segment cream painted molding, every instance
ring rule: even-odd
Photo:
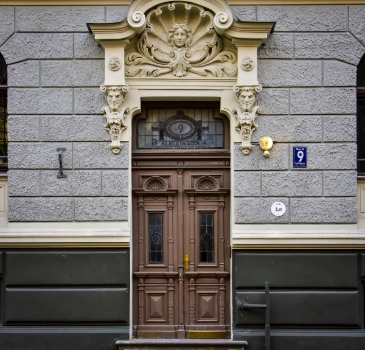
[[[131,2],[130,0],[0,0],[0,5],[11,6],[117,6],[115,5],[124,6],[129,6]],[[227,0],[227,4],[236,6],[255,5],[343,5],[348,5],[365,4],[365,0]]]
[[[283,233],[249,233],[241,234],[234,233],[232,240],[232,248],[235,249],[312,249],[342,249],[365,248],[365,230],[350,232],[346,231],[338,233],[291,233],[287,234]]]

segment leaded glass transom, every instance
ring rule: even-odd
[[[214,118],[214,109],[207,108],[203,109],[148,109],[147,118],[143,119],[138,122],[138,128],[137,149],[199,149],[224,148],[224,125],[221,119]]]

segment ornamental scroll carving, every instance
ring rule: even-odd
[[[240,148],[243,154],[249,154],[252,148],[251,143],[251,138],[252,134],[257,128],[255,121],[256,117],[260,112],[260,107],[254,105],[257,99],[259,93],[262,89],[261,85],[257,85],[255,86],[246,86],[248,87],[236,86],[234,88],[238,101],[239,105],[233,109],[233,112],[237,121],[237,124],[235,128],[240,133],[242,141]]]
[[[214,17],[212,13],[197,5],[179,2],[180,3],[166,3],[149,12],[146,17],[146,28],[141,35],[136,45],[137,52],[131,52],[126,57],[126,65],[125,74],[130,77],[135,76],[152,76],[156,77],[165,74],[171,74],[176,77],[183,77],[191,73],[203,76],[211,75],[217,77],[227,76],[232,77],[237,75],[236,54],[232,51],[223,49],[223,42],[214,29]]]
[[[108,105],[103,107],[101,110],[104,115],[106,119],[106,123],[105,128],[110,134],[111,138],[111,142],[110,147],[113,153],[116,154],[120,153],[122,148],[121,139],[122,132],[126,129],[125,121],[125,114],[129,114],[129,109],[126,107],[122,107],[124,100],[125,95],[128,90],[128,85],[118,86],[107,86],[103,85],[99,88],[105,93],[105,95]]]

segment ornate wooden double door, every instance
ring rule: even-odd
[[[134,227],[133,240],[134,280],[134,328],[136,337],[193,338],[225,338],[230,336],[229,283],[230,252],[229,229],[229,179],[230,173],[226,166],[222,169],[190,168],[180,168],[162,169],[163,162],[159,162],[158,169],[134,169],[133,174],[134,199],[133,208],[133,223]],[[208,166],[209,162],[202,159],[197,164]]]

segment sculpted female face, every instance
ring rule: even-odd
[[[179,48],[186,46],[190,43],[191,35],[191,30],[186,25],[182,24],[175,24],[169,31],[169,38],[171,43],[175,46]]]
[[[185,31],[181,27],[174,31],[173,38],[172,38],[175,45],[175,46],[180,47],[185,46],[187,39],[187,35]]]

